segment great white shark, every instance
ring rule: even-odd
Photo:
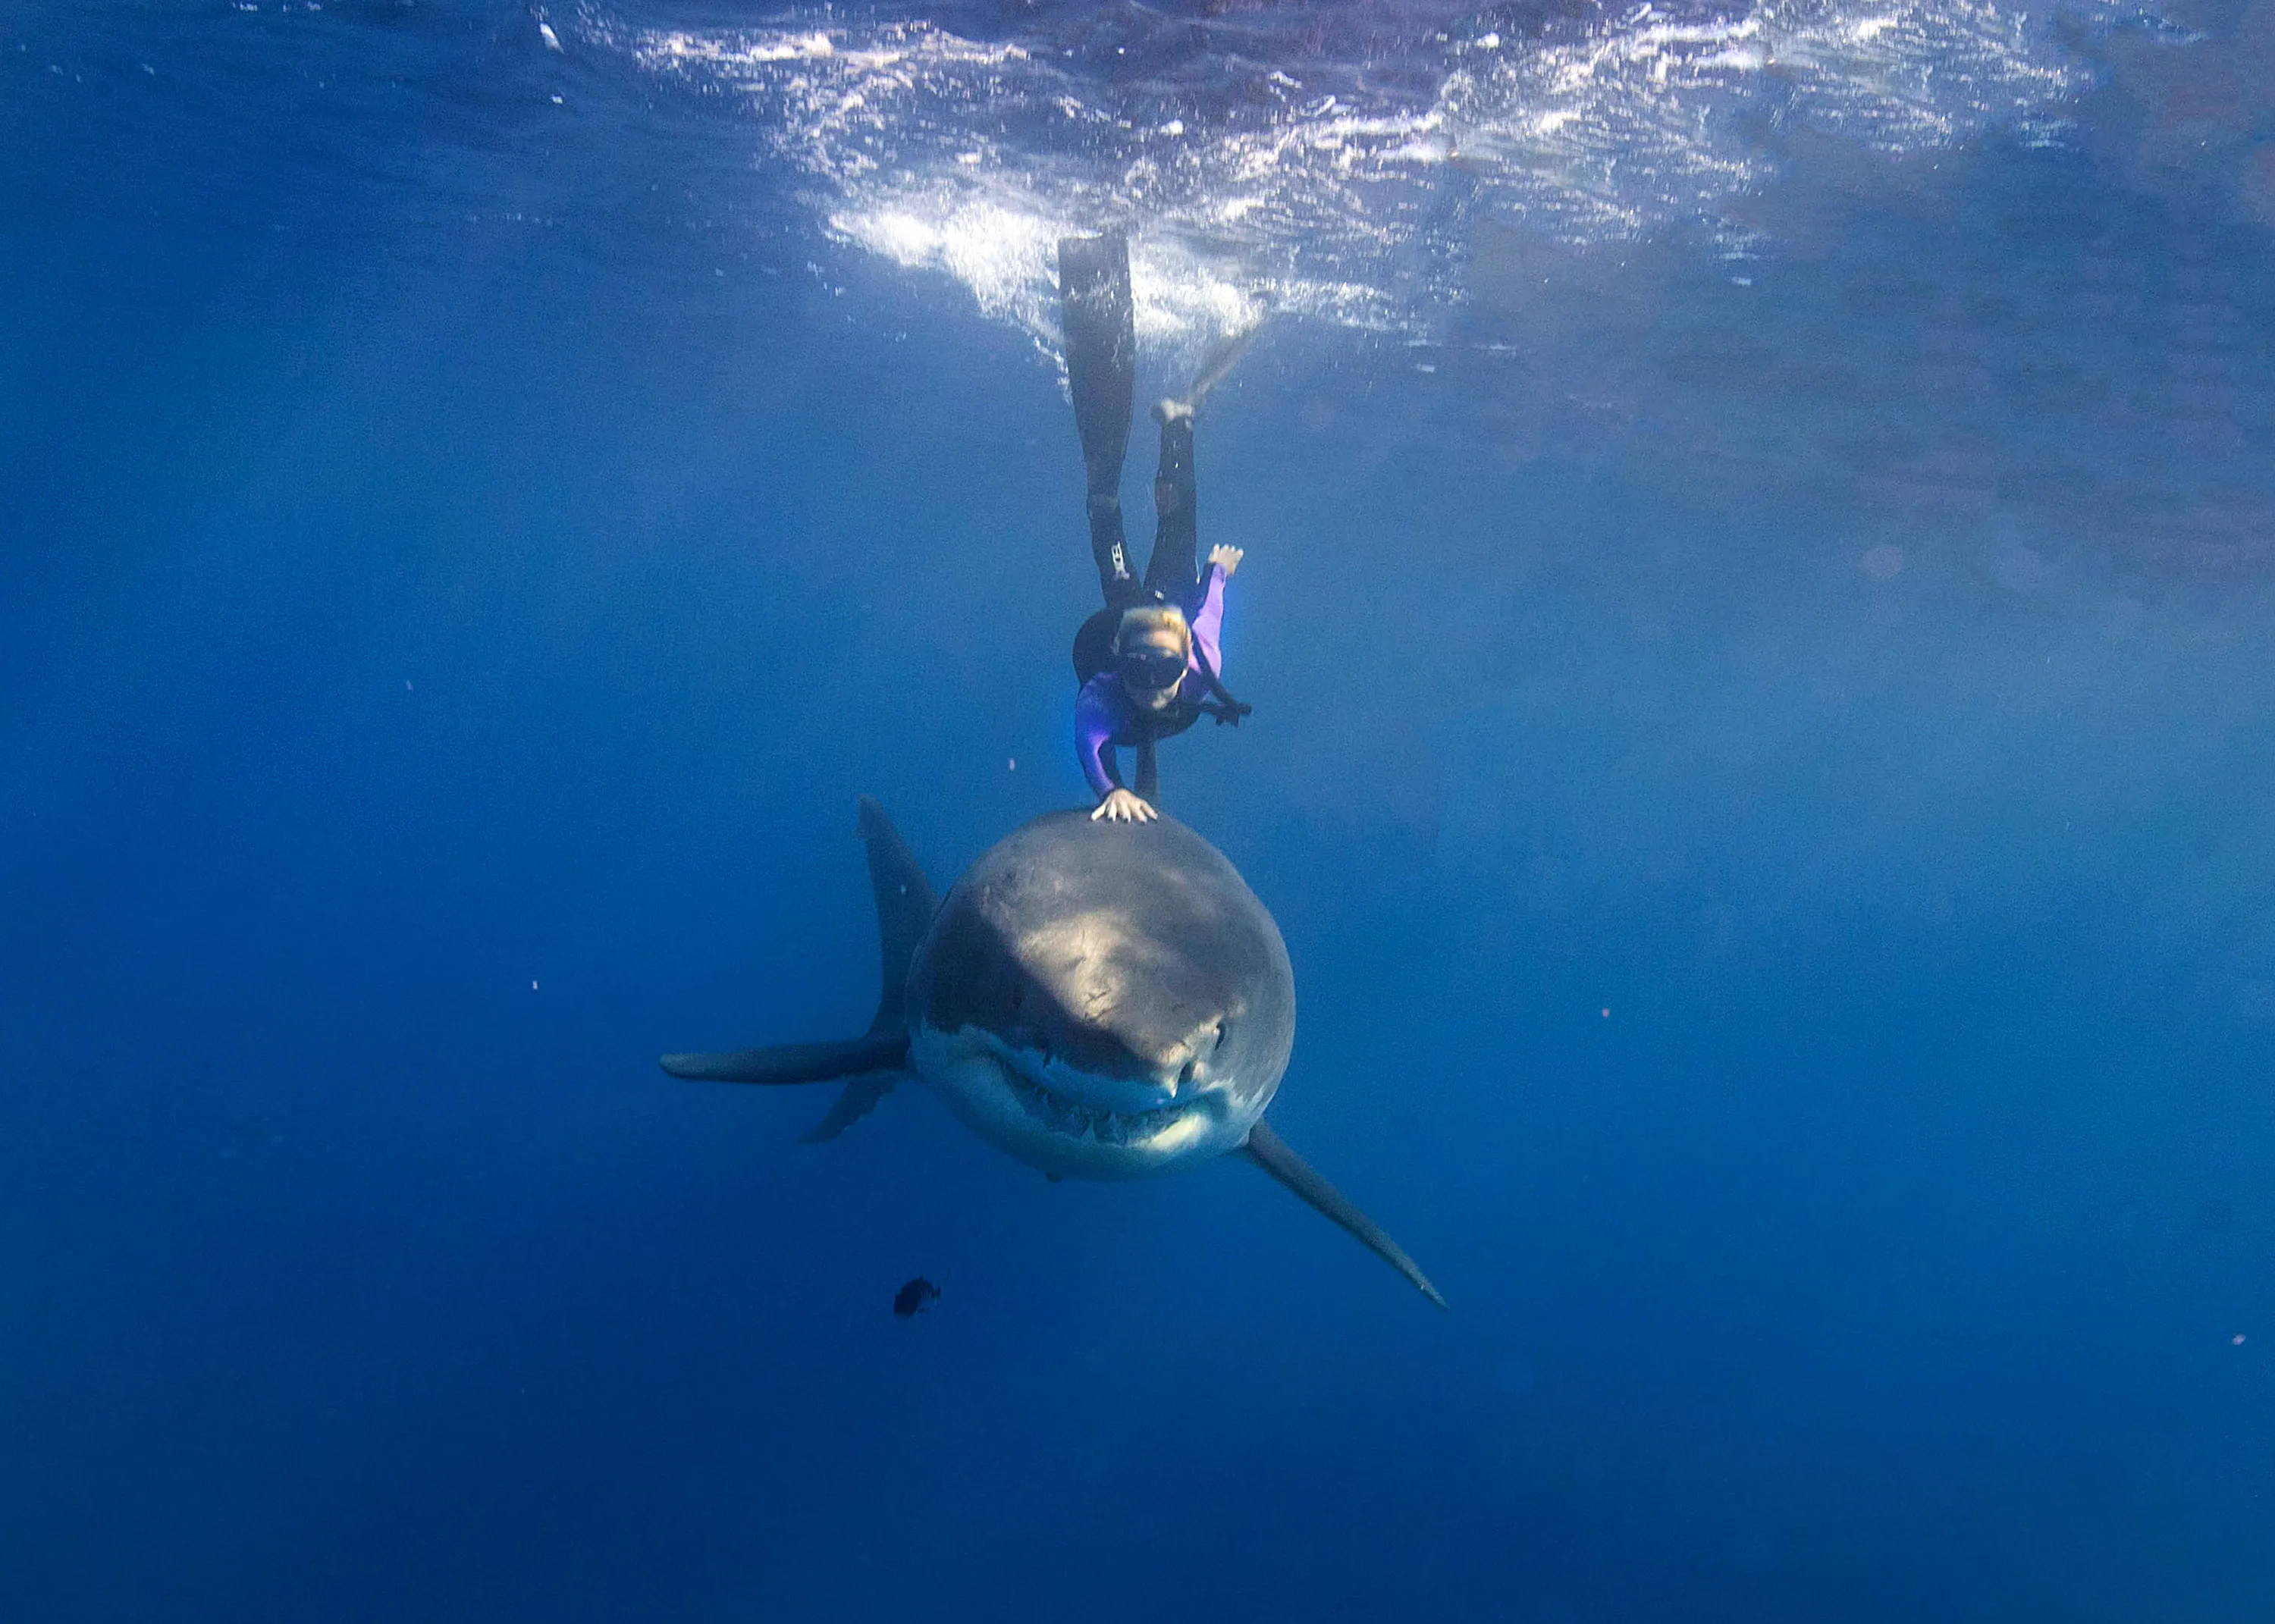
[[[864,796],[858,811],[880,926],[882,993],[868,1033],[848,1040],[661,1057],[671,1076],[765,1085],[844,1081],[844,1090],[807,1142],[833,1138],[911,1074],[923,1080],[984,1140],[1053,1178],[1124,1179],[1151,1176],[1236,1150],[1367,1246],[1441,1309],[1445,1299],[1391,1237],[1289,1149],[1261,1119],[1288,1067],[1296,1025],[1292,968],[1275,922],[1229,862],[1201,836],[1166,815],[1146,824],[1096,822],[1084,810],[1051,812],[1024,825],[984,854],[941,901],[879,804]]]

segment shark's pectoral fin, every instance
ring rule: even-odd
[[[1394,1267],[1440,1309],[1448,1306],[1441,1295],[1402,1249],[1380,1227],[1297,1155],[1261,1121],[1252,1127],[1243,1148],[1251,1159],[1304,1201],[1345,1229]]]
[[[815,1127],[801,1137],[800,1143],[809,1144],[823,1143],[838,1137],[850,1125],[869,1113],[899,1081],[902,1074],[894,1072],[857,1077],[848,1082],[829,1111]]]
[[[892,1031],[843,1041],[779,1046],[726,1053],[665,1054],[659,1059],[663,1070],[676,1077],[767,1085],[800,1084],[859,1077],[865,1074],[900,1070],[906,1062],[909,1043],[905,1031]]]
[[[887,1032],[837,1042],[780,1046],[729,1053],[668,1054],[660,1058],[663,1070],[676,1077],[766,1085],[790,1085],[843,1080],[846,1085],[822,1121],[801,1138],[801,1143],[814,1144],[832,1139],[873,1108],[903,1076],[909,1049],[906,1032]]]

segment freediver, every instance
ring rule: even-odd
[[[1254,326],[1231,336],[1211,354],[1183,398],[1162,400],[1152,411],[1160,429],[1160,457],[1155,480],[1156,536],[1142,581],[1131,570],[1119,495],[1135,397],[1136,336],[1126,234],[1061,238],[1058,245],[1062,324],[1070,392],[1085,465],[1089,529],[1105,606],[1085,621],[1075,639],[1077,754],[1099,804],[1092,819],[1145,822],[1158,815],[1157,742],[1190,728],[1204,714],[1235,725],[1252,708],[1235,699],[1221,683],[1220,637],[1225,587],[1244,556],[1237,547],[1213,546],[1205,575],[1198,567],[1193,424],[1197,407],[1244,352]],[[1136,789],[1123,783],[1117,752],[1126,747],[1137,751]]]

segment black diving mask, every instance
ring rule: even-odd
[[[1157,691],[1171,688],[1179,683],[1188,668],[1188,659],[1183,655],[1173,651],[1153,649],[1135,651],[1122,657],[1121,669],[1124,678],[1137,687]]]

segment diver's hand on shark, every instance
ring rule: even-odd
[[[1128,789],[1117,788],[1110,792],[1091,815],[1092,820],[1151,822],[1159,814],[1148,802]]]

